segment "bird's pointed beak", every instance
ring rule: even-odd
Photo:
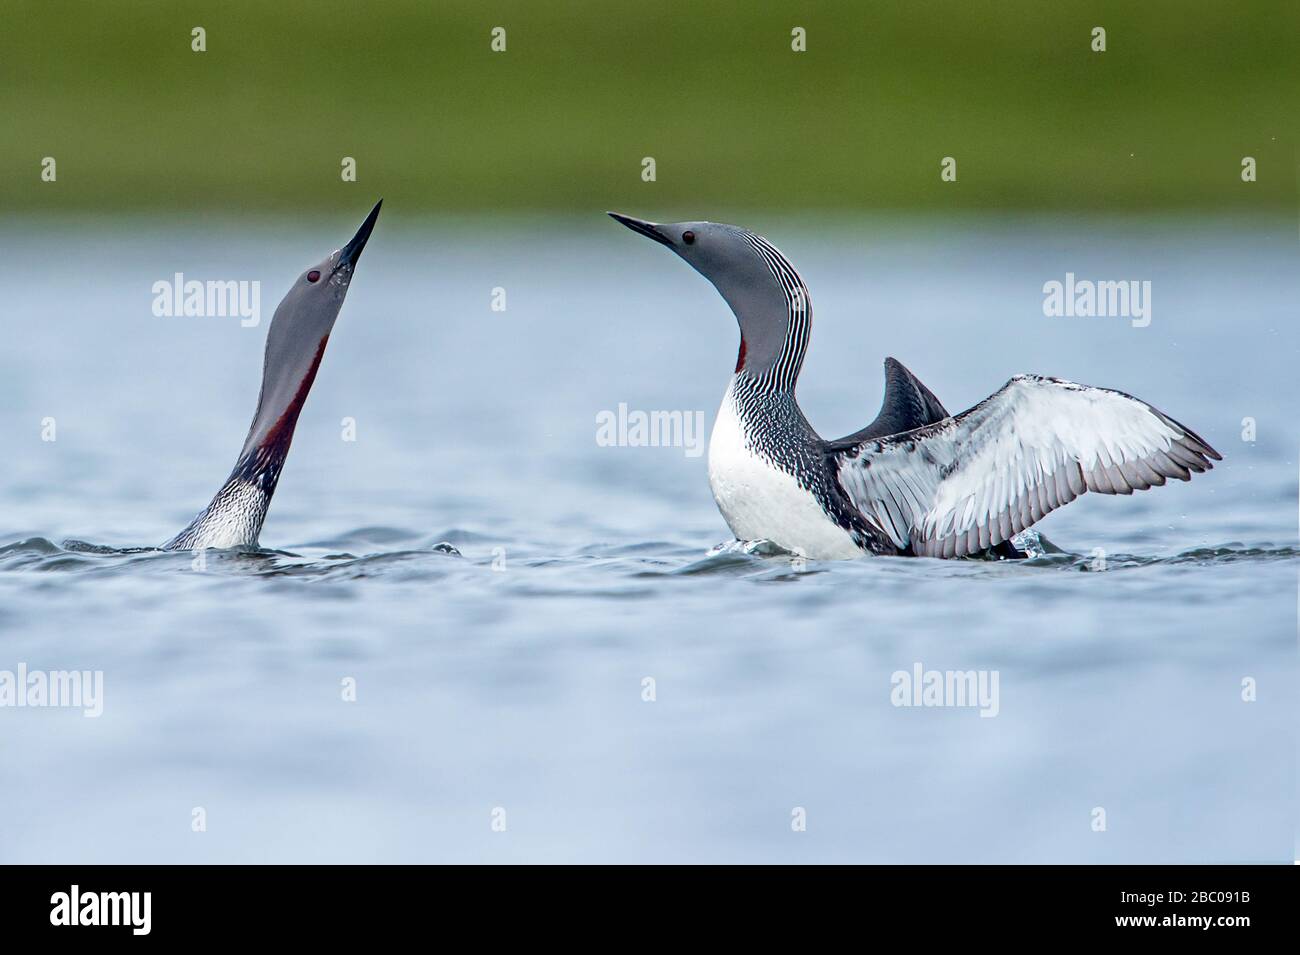
[[[657,224],[610,211],[606,213],[612,218],[635,232],[648,237],[660,243],[671,247],[672,243],[660,229]]]
[[[363,223],[354,237],[340,250],[338,262],[338,266],[354,267],[372,232],[378,217],[382,203],[382,198],[376,204]]]

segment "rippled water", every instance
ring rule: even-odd
[[[734,360],[735,325],[711,287],[665,251],[603,220],[416,223],[387,208],[355,281],[306,409],[257,553],[170,554],[151,550],[192,518],[232,466],[255,402],[265,330],[226,319],[155,319],[150,285],[172,276],[261,280],[267,317],[290,278],[351,234],[354,222],[277,225],[17,222],[0,228],[8,275],[0,368],[0,431],[11,454],[0,478],[0,670],[102,670],[103,716],[87,720],[78,709],[0,708],[0,861],[1169,861],[1290,859],[1295,849],[1297,529],[1295,245],[1290,230],[1235,223],[814,223],[750,219],[796,262],[812,290],[817,326],[799,395],[810,418],[828,436],[854,431],[875,413],[887,353],[903,361],[956,411],[1026,370],[1130,390],[1202,433],[1227,459],[1207,476],[1125,499],[1088,495],[1039,525],[1064,552],[1021,563],[875,559],[830,564],[732,543],[709,495],[703,459],[678,448],[599,447],[594,417],[616,407],[714,412]],[[1043,317],[1041,285],[1065,275],[1152,280],[1153,323]],[[893,706],[891,680],[915,666],[998,674],[998,710]],[[357,441],[341,441],[343,418],[355,418]],[[496,287],[507,290],[506,312],[489,308]],[[57,422],[57,441],[41,441],[44,418]]]

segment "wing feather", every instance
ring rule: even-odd
[[[901,434],[859,442],[837,442],[829,446],[832,462],[847,497],[869,523],[881,530],[899,548],[930,556],[963,556],[999,544],[1089,490],[1105,494],[1129,494],[1210,469],[1221,456],[1198,435],[1146,403],[1121,392],[1038,376],[1018,376],[989,398],[964,413]]]

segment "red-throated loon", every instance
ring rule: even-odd
[[[186,528],[162,546],[164,550],[255,547],[292,440],[298,418],[316,375],[330,334],[349,287],[357,261],[372,232],[382,204],[382,199],[372,210],[354,237],[342,248],[302,273],[277,308],[267,334],[262,385],[256,413],[237,463],[223,487]]]
[[[734,226],[704,222],[657,224],[610,212],[619,223],[666,246],[713,283],[736,316],[742,333],[737,364],[716,420],[709,447],[709,477],[715,499],[731,531],[741,540],[764,539],[811,558],[845,558],[870,554],[961,557],[1000,547],[1051,511],[1087,492],[1129,494],[1210,469],[1221,456],[1194,432],[1144,402],[1122,392],[1033,375],[1014,376],[1003,388],[963,413],[949,417],[931,393],[895,361],[887,361],[887,389],[881,414],[870,427],[834,442],[821,439],[801,411],[793,393],[808,343],[812,311],[806,285],[784,256],[762,237]]]

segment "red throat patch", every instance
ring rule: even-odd
[[[263,451],[279,451],[286,455],[295,430],[297,420],[316,376],[329,336],[327,335],[322,338],[311,364],[289,405],[268,431],[260,446]]]
[[[739,349],[737,361],[735,368],[735,372],[737,373],[742,370],[745,361],[747,348],[746,347],[746,343],[742,335]]]

